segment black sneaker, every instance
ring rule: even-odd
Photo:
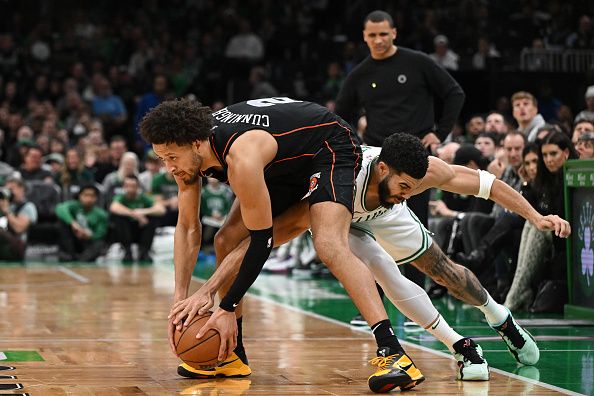
[[[466,381],[489,380],[489,370],[488,365],[482,354],[482,348],[469,338],[463,338],[455,343],[453,346],[455,351],[454,356],[457,361],[458,366],[457,379]]]

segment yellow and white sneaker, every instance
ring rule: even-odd
[[[376,372],[368,378],[368,383],[369,387],[373,392],[380,393],[385,393],[397,387],[403,390],[407,390],[411,389],[425,380],[425,378],[420,371],[414,364],[408,355],[400,351],[391,355],[389,347],[380,347],[377,352],[377,357],[368,362],[373,365],[378,367]]]
[[[251,370],[249,366],[240,359],[236,353],[232,353],[227,359],[216,366],[208,369],[196,369],[184,363],[180,364],[177,371],[179,375],[187,378],[200,379],[204,379],[220,377],[232,378],[239,377],[245,377],[251,375]]]

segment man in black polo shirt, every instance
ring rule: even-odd
[[[448,136],[461,110],[465,97],[461,88],[452,77],[425,54],[394,45],[397,33],[393,20],[387,12],[377,10],[370,13],[364,20],[363,38],[370,50],[370,55],[347,76],[336,102],[336,113],[344,119],[352,121],[354,115],[360,108],[364,109],[368,125],[363,137],[365,144],[373,146],[381,146],[385,138],[394,133],[409,133],[420,138],[427,149],[432,150]],[[408,200],[407,203],[424,225],[427,226],[428,214],[429,190]],[[443,103],[440,119],[435,120],[434,97],[440,98]],[[407,276],[419,284],[423,282],[422,274],[413,269],[414,274],[407,272]]]

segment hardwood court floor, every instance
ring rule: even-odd
[[[34,395],[165,395],[174,394],[197,395],[349,395],[370,394],[365,379],[373,371],[366,361],[375,355],[375,344],[371,336],[332,321],[253,296],[247,296],[244,338],[253,373],[249,378],[210,381],[184,379],[176,375],[177,360],[169,350],[166,338],[166,317],[169,311],[173,285],[172,270],[151,266],[122,266],[118,264],[67,267],[55,265],[4,266],[0,268],[0,351],[37,351],[44,361],[13,361],[1,364],[14,366],[16,370],[0,372],[7,375],[15,375],[17,379],[0,379],[0,384],[19,383],[25,387],[19,391]],[[409,395],[457,394],[470,395],[548,395],[556,392],[538,385],[494,372],[491,381],[473,383],[456,381],[454,360],[411,346],[406,347],[428,379]]]

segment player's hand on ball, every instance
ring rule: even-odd
[[[202,338],[210,329],[212,329],[218,332],[221,340],[218,358],[219,362],[224,361],[233,351],[237,345],[237,339],[238,331],[235,313],[226,311],[220,308],[218,308],[197,334],[196,337],[198,339]]]
[[[173,354],[177,357],[177,353],[175,345],[174,334],[176,330],[176,325],[174,324],[172,319],[168,319],[168,337],[169,345]]]
[[[188,326],[196,314],[203,314],[209,310],[214,304],[214,295],[215,294],[201,288],[188,298],[179,301],[174,304],[167,319],[173,319],[173,324],[176,325],[178,330],[181,330],[182,326]]]
[[[571,233],[571,228],[569,223],[565,220],[556,215],[548,215],[540,218],[535,224],[538,229],[542,231],[554,231],[555,235],[559,237],[564,238],[568,237]]]

